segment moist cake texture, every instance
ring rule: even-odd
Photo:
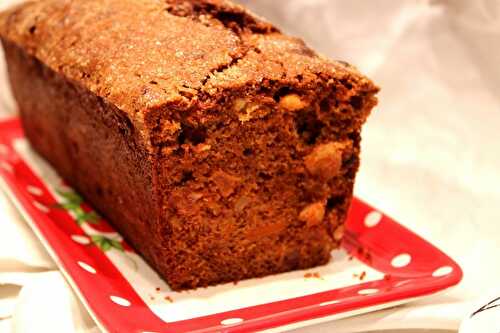
[[[175,290],[188,289],[320,265],[328,262],[331,250],[339,246],[359,164],[361,128],[376,103],[377,86],[347,63],[328,60],[318,55],[299,39],[282,34],[277,28],[239,6],[222,0],[40,0],[26,3],[0,14],[0,36],[5,50],[11,84],[18,104],[26,135],[34,148],[54,166],[56,170],[114,225]]]

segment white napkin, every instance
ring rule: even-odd
[[[84,333],[99,332],[95,324],[65,281],[62,275],[57,271],[52,271],[48,272],[19,274],[21,273],[0,274],[0,281],[9,281],[9,283],[23,286],[18,296],[16,305],[12,312],[11,327],[13,331],[25,333],[32,332],[79,332]]]
[[[356,194],[388,213],[444,250],[461,264],[465,272],[465,279],[458,288],[402,307],[297,330],[297,332],[359,332],[365,330],[414,328],[457,329],[470,306],[486,290],[495,287],[500,270],[495,256],[499,253],[500,235],[498,231],[500,192],[500,156],[498,152],[500,115],[500,2],[496,0],[409,0],[403,1],[381,0],[376,1],[310,0],[240,0],[260,14],[279,24],[284,30],[303,37],[319,51],[336,59],[344,59],[357,65],[381,86],[380,105],[369,121],[364,132],[363,161],[356,187]],[[10,321],[0,320],[0,332],[14,328],[17,332],[67,332],[92,332],[97,329],[78,302],[22,220],[6,200],[0,194],[0,317],[11,317]],[[6,84],[0,81],[0,117],[13,111]],[[0,7],[5,6],[13,0],[2,0]],[[4,67],[0,61],[0,79]]]

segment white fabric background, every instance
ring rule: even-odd
[[[375,205],[441,248],[462,264],[466,277],[459,287],[445,293],[402,307],[304,329],[297,332],[357,332],[369,329],[435,328],[456,330],[472,303],[496,287],[500,268],[497,257],[500,252],[500,150],[500,0],[411,0],[403,1],[381,0],[372,1],[312,0],[241,0],[256,12],[281,26],[285,31],[302,37],[317,50],[333,58],[346,60],[356,65],[381,86],[380,103],[364,130],[363,162],[356,187],[357,195]],[[7,200],[0,193],[0,332],[93,332],[97,330],[31,232]],[[0,116],[13,113],[15,109],[4,81],[0,81]],[[14,0],[0,0],[1,9]],[[4,64],[0,62],[0,76],[4,76]]]

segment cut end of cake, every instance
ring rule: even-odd
[[[199,105],[185,113],[186,117],[177,119],[179,131],[169,140],[163,141],[158,153],[157,173],[163,216],[158,225],[162,227],[156,232],[162,245],[159,253],[169,252],[180,260],[166,261],[163,256],[155,258],[156,263],[165,274],[170,285],[176,289],[188,289],[311,267],[327,263],[332,250],[339,247],[343,235],[345,218],[350,204],[355,177],[359,164],[361,127],[376,102],[375,94],[377,89],[372,86],[360,86],[359,77],[346,77],[341,80],[325,79],[318,75],[315,82],[309,82],[304,86],[300,80],[265,81],[261,85],[223,90],[212,100],[205,100],[206,110]],[[158,141],[164,138],[159,130]]]

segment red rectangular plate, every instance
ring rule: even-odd
[[[26,219],[66,277],[101,329],[111,332],[245,332],[263,330],[279,331],[315,322],[350,316],[392,306],[435,293],[459,283],[463,272],[455,262],[435,247],[375,209],[358,199],[354,199],[349,216],[342,250],[332,252],[332,262],[325,266],[305,271],[298,271],[186,292],[173,292],[143,260],[133,251],[113,228],[86,204],[80,196],[67,187],[52,169],[31,150],[23,134],[20,121],[16,118],[0,122],[0,184]]]

